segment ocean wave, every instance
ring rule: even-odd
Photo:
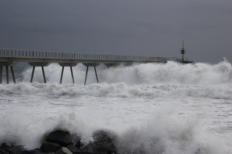
[[[192,84],[224,84],[231,83],[232,79],[232,67],[230,63],[226,60],[216,64],[197,63],[193,64],[185,64],[185,65],[174,62],[169,62],[165,64],[154,63],[140,64],[136,64],[129,66],[125,66],[121,65],[116,67],[107,68],[101,65],[97,68],[99,76],[100,82],[112,83],[116,83],[121,82],[128,84],[140,84],[169,83]],[[52,64],[45,68],[48,82],[53,83],[58,83],[60,76],[61,71],[61,67],[55,64]],[[74,68],[74,73],[77,84],[83,84],[85,75],[85,65],[80,64]],[[31,68],[29,68],[23,72],[23,81],[29,81],[31,73]],[[64,75],[64,83],[71,83],[71,75],[68,68]],[[96,81],[94,71],[90,69],[88,83],[95,83]],[[42,75],[40,69],[35,74],[35,81],[39,82],[43,82]]]

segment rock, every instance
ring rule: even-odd
[[[1,143],[0,150],[0,154],[8,154],[9,152],[9,146],[7,144],[3,143],[2,145]]]
[[[8,154],[8,152],[2,149],[0,149],[0,154]]]
[[[12,144],[8,144],[4,143],[2,144],[1,144],[0,148],[0,152],[3,152],[1,153],[0,154],[4,153],[3,154],[5,153],[8,154],[19,154],[25,150],[22,146]]]
[[[44,153],[38,150],[38,149],[36,150],[24,151],[19,154],[44,154]]]
[[[100,154],[102,153],[97,153],[85,152],[79,152],[74,154]]]
[[[42,144],[40,149],[42,150],[40,151],[47,153],[59,151],[58,150],[62,147],[58,144],[54,143],[46,141],[45,140]]]
[[[54,131],[49,134],[48,135],[45,139],[47,141],[51,142],[56,143],[62,146],[66,146],[72,144],[72,138],[71,134],[67,131],[61,130],[56,130]]]
[[[80,148],[77,147],[73,145],[68,145],[67,147],[71,152],[76,153],[81,152]]]
[[[116,143],[116,137],[113,133],[103,130],[99,130],[101,131],[96,131],[93,135],[93,142],[89,143],[85,148],[87,152],[95,153],[108,154],[113,154],[117,153],[116,150],[115,141]]]
[[[72,136],[73,140],[73,143],[75,146],[76,147],[79,149],[83,146],[83,143],[81,141],[81,137],[77,135],[73,134]]]
[[[73,154],[72,150],[71,152],[67,147],[62,147],[60,150],[55,153],[56,154]]]
[[[68,149],[69,148],[63,147],[62,146],[62,151],[66,154],[73,154],[73,152]]]

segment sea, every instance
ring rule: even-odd
[[[30,83],[30,79],[32,68],[27,66],[22,72],[17,74],[17,83],[6,84],[4,83],[0,85],[0,143],[7,142],[14,142],[23,146],[28,149],[33,149],[39,147],[44,134],[56,128],[66,129],[71,132],[80,135],[83,143],[87,143],[92,140],[92,132],[99,130],[107,130],[116,134],[118,139],[117,148],[120,154],[232,154],[232,64],[225,60],[215,64],[203,63],[185,64],[185,65],[171,61],[164,64],[158,63],[134,64],[130,66],[121,65],[108,68],[102,64],[97,67],[97,71],[100,83],[96,83],[94,69],[90,68],[87,82],[84,86],[85,71],[86,67],[80,64],[73,68],[76,83],[72,85],[72,80],[69,67],[65,68],[64,75],[63,84],[59,84],[61,68],[58,64],[51,64],[45,68],[47,83],[43,83],[41,68],[36,68],[34,82]]]

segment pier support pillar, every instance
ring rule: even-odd
[[[0,85],[2,82],[2,77],[3,67],[4,66],[0,65]]]
[[[96,68],[97,65],[100,65],[97,63],[84,63],[85,67],[86,65],[86,69],[85,78],[84,85],[86,85],[88,76],[89,67],[93,67],[94,69],[96,80],[98,84],[99,81],[98,76]]]
[[[8,85],[9,83],[9,72],[8,65],[5,65],[6,75],[6,79]]]
[[[62,84],[63,77],[64,67],[63,65],[62,68],[60,80],[60,84]]]
[[[98,84],[99,81],[96,69],[96,66],[94,66],[94,69],[97,82]]]
[[[73,66],[76,66],[78,64],[76,63],[60,63],[59,62],[60,66],[62,66],[61,74],[60,79],[60,83],[61,85],[63,80],[64,68],[66,67],[70,67],[70,69],[73,85],[75,82],[73,71],[73,68],[72,70]]]
[[[35,68],[37,67],[41,67],[43,78],[45,84],[46,82],[46,78],[44,68],[44,66],[47,66],[49,64],[45,62],[32,62],[28,64],[32,65],[33,69],[32,67],[31,79],[30,82],[32,83],[34,78]]]
[[[73,72],[72,66],[70,66],[70,68],[72,79],[74,85],[75,82]]]
[[[10,67],[13,82],[16,83],[15,77],[14,73],[13,64],[12,62],[0,62],[0,84],[3,83],[3,70],[5,66],[6,83],[9,84],[10,81],[9,76],[9,69]]]
[[[16,83],[14,71],[13,66],[10,66],[12,77],[14,83]]]
[[[3,67],[0,63],[0,85],[2,82],[3,71]]]
[[[88,69],[89,67],[90,66],[86,65],[86,69],[85,80],[84,85],[86,85],[88,73]]]
[[[33,82],[34,75],[35,67],[34,65],[33,67],[31,77],[30,83],[31,82]]]
[[[44,83],[46,83],[46,79],[45,75],[44,66],[41,66],[42,71],[43,75]]]

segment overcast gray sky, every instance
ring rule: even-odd
[[[117,54],[136,55],[174,57],[180,55],[181,41],[185,39],[187,57],[197,61],[216,62],[220,61],[225,57],[232,61],[232,0],[0,0],[0,48],[46,49],[59,50],[76,51],[92,53]]]

